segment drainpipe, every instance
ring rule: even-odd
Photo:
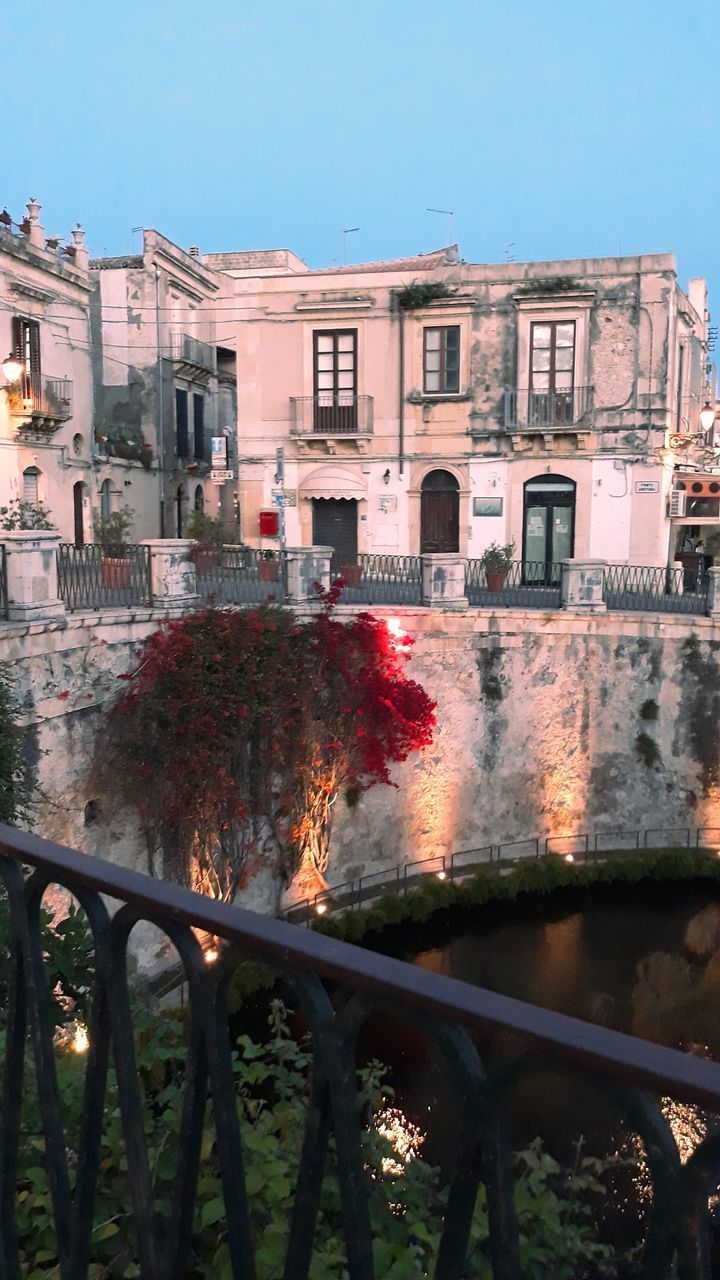
[[[160,269],[156,264],[155,271],[157,368],[158,372],[158,429],[157,433],[158,447],[159,493],[160,537],[165,538],[165,485],[164,462],[164,396],[160,315]]]
[[[405,445],[404,422],[404,310],[398,305],[399,337],[399,428],[398,451],[399,477],[404,475],[404,457]]]

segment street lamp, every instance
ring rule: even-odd
[[[24,362],[16,356],[11,351],[2,363],[2,371],[8,383],[13,384],[19,380],[24,371]]]
[[[701,427],[704,434],[708,434],[712,428],[715,421],[716,414],[715,410],[708,400],[706,401],[699,414]]]

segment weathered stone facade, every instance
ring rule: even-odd
[[[708,619],[509,611],[396,610],[391,614],[415,642],[409,670],[438,702],[438,729],[433,747],[395,770],[396,787],[375,787],[353,811],[337,803],[329,883],[410,860],[529,836],[626,829],[720,827],[720,626]],[[5,655],[10,663],[40,786],[37,808],[37,829],[51,838],[146,871],[148,862],[135,815],[113,813],[88,785],[89,769],[104,710],[118,692],[118,676],[133,669],[139,644],[159,623],[162,615],[145,610],[131,615],[86,615],[58,623],[6,627]],[[268,911],[272,901],[271,887],[258,883],[248,892],[248,904]]]

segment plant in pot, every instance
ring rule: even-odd
[[[277,554],[272,550],[259,550],[257,563],[258,569],[258,577],[260,581],[273,582],[278,580],[278,573],[279,565]]]
[[[104,518],[97,512],[93,524],[95,541],[101,548],[101,559],[104,586],[122,588],[129,586],[132,567],[134,560],[127,552],[133,520],[133,511],[126,506]]]
[[[481,568],[484,572],[488,591],[498,592],[503,590],[507,576],[510,571],[515,550],[515,545],[514,541],[509,544],[501,545],[493,541],[480,558],[479,563]]]
[[[187,534],[195,542],[191,554],[197,573],[201,575],[206,574],[219,563],[223,544],[225,538],[223,520],[196,509],[191,514],[188,521]]]
[[[359,586],[361,574],[361,565],[358,563],[351,563],[340,566],[339,575],[348,588],[355,588]]]
[[[13,498],[7,506],[0,507],[0,530],[11,532],[17,531],[52,530],[56,528],[49,511],[39,502],[33,503],[21,498]]]

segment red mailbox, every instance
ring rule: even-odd
[[[261,536],[277,536],[279,531],[279,520],[278,511],[271,509],[267,509],[259,511],[259,531]]]

